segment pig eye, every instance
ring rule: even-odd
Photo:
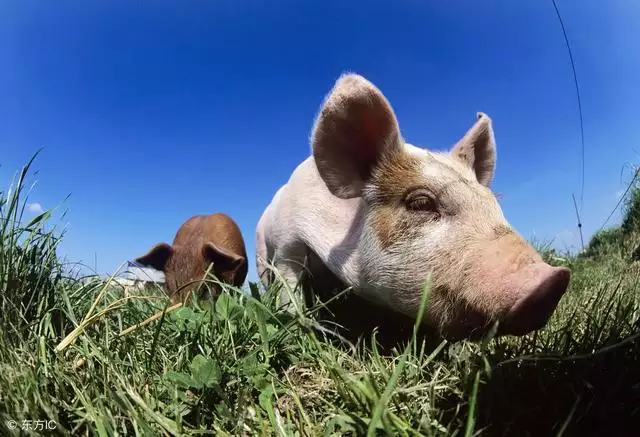
[[[407,197],[405,202],[407,209],[414,211],[437,212],[437,206],[435,200],[429,195],[423,192],[419,192],[411,194]]]

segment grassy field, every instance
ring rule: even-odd
[[[180,308],[121,336],[122,331],[167,308],[168,300],[159,289],[129,294],[122,287],[100,278],[70,278],[55,253],[63,233],[54,228],[49,211],[27,222],[23,217],[25,205],[24,179],[28,165],[10,190],[0,193],[0,427],[1,435],[291,435],[295,436],[384,435],[502,435],[525,436],[568,435],[638,435],[640,422],[640,262],[633,262],[631,255],[640,242],[640,189],[635,185],[626,196],[626,215],[621,226],[595,235],[583,256],[562,256],[541,248],[550,262],[569,266],[574,274],[570,288],[547,328],[522,338],[507,337],[475,343],[429,342],[418,336],[388,352],[361,344],[349,345],[337,338],[316,318],[316,309],[302,306],[295,315],[275,311],[274,290],[261,293],[253,283],[244,291],[229,288],[213,303]]]

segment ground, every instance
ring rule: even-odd
[[[521,338],[506,337],[478,342],[427,341],[418,336],[387,351],[365,342],[351,346],[332,334],[330,325],[319,323],[316,308],[301,304],[297,315],[275,311],[275,289],[260,294],[256,283],[243,290],[229,288],[214,301],[175,309],[140,327],[129,329],[167,307],[169,301],[160,289],[150,288],[127,296],[119,285],[100,278],[80,281],[67,275],[54,250],[63,235],[51,225],[48,211],[27,223],[23,218],[22,184],[19,180],[14,190],[0,193],[0,427],[2,434],[159,435],[208,434],[221,435],[506,435],[529,436],[562,435],[633,435],[640,423],[640,325],[639,264],[631,256],[640,243],[640,191],[634,182],[628,193],[623,224],[596,235],[582,254],[559,254],[540,246],[540,250],[551,263],[569,266],[573,274],[570,289],[546,328]]]

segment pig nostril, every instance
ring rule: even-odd
[[[548,281],[547,285],[549,288],[549,293],[554,296],[557,296],[558,299],[565,293],[568,287],[570,280],[571,275],[570,271],[566,268],[562,267],[558,267],[555,272]]]
[[[570,279],[570,271],[565,268],[553,268],[556,270],[540,284],[522,303],[526,307],[528,307],[532,310],[540,309],[541,310],[548,306],[553,306],[552,311],[559,300],[567,290]]]
[[[523,335],[529,332],[542,328],[555,310],[561,298],[567,290],[570,280],[571,274],[568,269],[561,267],[555,267],[553,272],[527,296],[516,304],[509,312],[504,322],[504,332],[519,335]]]

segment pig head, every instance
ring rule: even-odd
[[[496,148],[491,118],[480,112],[474,124],[448,151],[432,151],[410,145],[403,140],[394,111],[382,92],[366,79],[356,74],[345,74],[340,77],[322,105],[311,134],[312,155],[297,167],[286,184],[277,192],[258,223],[256,239],[258,273],[266,287],[274,280],[266,265],[272,265],[286,281],[295,284],[305,274],[314,286],[336,281],[369,301],[389,310],[412,317],[417,316],[426,279],[431,278],[429,304],[423,319],[425,324],[449,339],[477,338],[498,321],[498,334],[524,335],[545,325],[568,287],[571,272],[566,268],[550,266],[508,223],[490,187],[496,164]]]
[[[151,248],[149,252],[135,260],[140,264],[149,266],[164,272],[166,289],[173,303],[184,302],[190,291],[198,290],[208,268],[212,264],[211,272],[221,282],[240,287],[244,282],[248,269],[244,241],[238,226],[230,217],[222,213],[207,215],[200,215],[189,218],[179,229],[172,244],[160,243]],[[216,284],[208,284],[217,295],[221,288]]]

